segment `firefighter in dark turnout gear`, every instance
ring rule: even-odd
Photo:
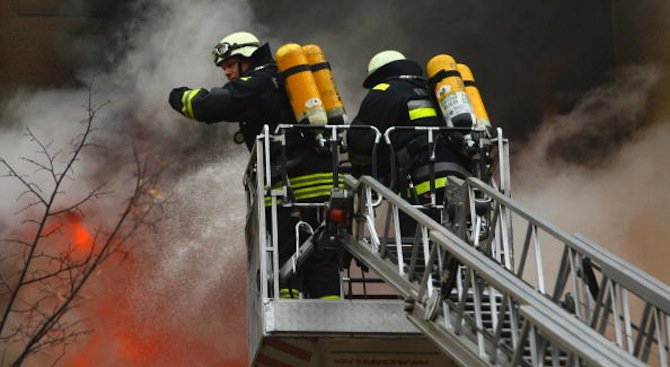
[[[362,85],[369,90],[361,105],[358,113],[351,125],[373,125],[383,133],[391,127],[406,126],[444,126],[429,89],[427,81],[422,77],[423,71],[417,63],[406,59],[399,51],[390,50],[377,53],[371,60],[368,67],[368,76]],[[390,134],[392,149],[384,144],[377,149],[379,180],[400,194],[413,204],[425,204],[430,202],[431,180],[430,156],[432,151],[426,133],[406,130],[397,130]],[[465,156],[450,146],[445,139],[439,139],[434,147],[433,174],[433,184],[439,205],[443,199],[444,189],[449,183],[448,176],[464,178],[471,175],[466,168]],[[367,133],[351,129],[348,134],[349,153],[355,175],[370,174],[373,137]],[[401,219],[401,230],[403,237],[413,237],[415,233],[415,222],[406,217]],[[395,164],[391,168],[391,157],[392,153]],[[435,211],[430,215],[435,217],[439,212]]]
[[[467,169],[465,156],[443,139],[436,140],[435,144],[428,143],[427,132],[408,130],[397,130],[390,133],[391,149],[384,144],[377,150],[379,180],[398,193],[411,203],[424,205],[424,212],[440,223],[440,211],[425,205],[431,202],[431,190],[435,189],[436,204],[441,204],[449,193],[455,189],[456,181],[471,175]],[[437,108],[427,82],[422,76],[423,71],[416,62],[406,59],[399,51],[387,50],[374,55],[368,64],[368,76],[362,85],[369,90],[361,105],[358,113],[351,125],[373,125],[383,134],[391,127],[404,126],[445,126]],[[348,132],[349,157],[352,164],[352,170],[355,175],[371,173],[371,155],[374,141],[371,135],[353,129]],[[414,220],[401,212],[399,216],[401,237],[405,243],[414,243],[418,228]],[[444,260],[450,274],[455,274],[458,266],[456,259],[450,257]],[[405,261],[411,260],[411,247],[405,247],[403,251]],[[450,277],[450,288],[454,278]]]
[[[269,124],[271,133],[279,123],[294,123],[293,115],[285,95],[277,83],[277,68],[268,44],[261,45],[255,36],[246,32],[236,32],[224,38],[213,50],[215,64],[223,70],[229,82],[222,87],[209,90],[202,88],[191,89],[186,87],[174,88],[170,94],[169,101],[171,106],[186,117],[209,124],[223,121],[239,122],[240,130],[248,149],[252,147],[264,124]]]
[[[278,81],[277,67],[268,44],[261,44],[253,34],[246,32],[236,32],[224,37],[213,49],[214,63],[223,70],[229,82],[222,87],[212,89],[180,87],[172,90],[169,96],[169,103],[175,110],[188,118],[207,123],[228,122],[239,122],[242,139],[250,151],[266,123],[273,133],[279,124],[295,124],[296,122],[285,92]],[[287,160],[292,162],[288,167],[288,178],[291,183],[296,182],[293,199],[297,202],[327,201],[332,187],[332,171],[330,155],[315,152],[313,142],[305,134],[296,133],[287,138]],[[281,297],[298,298],[300,293],[312,298],[332,298],[340,294],[339,274],[337,256],[331,251],[317,251],[311,255],[300,274],[302,281],[294,278],[281,285]],[[317,210],[312,208],[295,208],[278,206],[278,221],[279,255],[280,267],[295,251],[295,224],[299,221],[308,222],[314,229],[318,225]],[[279,166],[279,149],[275,146],[271,152],[273,166]],[[281,175],[276,176],[272,182],[281,180]]]
[[[371,60],[368,67],[368,76],[362,85],[369,90],[361,105],[358,113],[351,125],[373,125],[383,133],[392,126],[444,126],[440,118],[426,80],[422,77],[423,71],[417,63],[406,59],[399,51],[390,50],[377,53]],[[395,156],[396,167],[390,168],[390,150],[384,145],[378,148],[378,170],[381,181],[402,194],[407,194],[407,176],[411,179],[415,190],[414,194],[420,198],[429,191],[427,168],[429,149],[426,133],[418,133],[398,130],[391,135],[391,142]],[[436,188],[444,187],[447,181],[442,178],[449,174],[465,177],[470,175],[466,168],[465,157],[443,141],[436,148]],[[350,130],[348,134],[350,157],[356,175],[371,174],[371,155],[373,140],[370,134],[356,130]],[[391,173],[395,169],[395,182],[391,182]]]

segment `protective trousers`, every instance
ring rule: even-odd
[[[337,251],[322,249],[315,245],[314,250],[305,260],[296,275],[280,284],[280,288],[284,290],[280,296],[287,298],[297,298],[296,293],[301,292],[304,298],[327,298],[340,297],[340,288],[339,265]],[[292,168],[288,173],[293,199],[297,203],[318,203],[327,202],[333,185],[332,174],[332,162],[329,154],[318,153],[312,150],[306,149],[300,151],[300,164]],[[323,218],[322,208],[300,206],[284,207],[278,204],[277,209],[279,260],[280,268],[296,251],[296,225],[301,221],[308,224],[313,230],[317,229]],[[302,244],[310,235],[309,231],[299,227],[297,244]]]

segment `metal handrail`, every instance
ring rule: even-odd
[[[513,214],[517,225],[522,224],[527,228],[521,256],[517,260],[515,273],[521,281],[534,285],[537,290],[546,295],[556,304],[569,310],[579,319],[629,353],[647,363],[652,355],[655,363],[668,367],[670,336],[670,287],[637,267],[611,253],[592,241],[578,235],[567,232],[528,210],[506,196],[501,194],[476,178],[469,178],[465,184],[483,192],[492,199],[492,205],[499,210]],[[562,250],[561,262],[545,261],[542,256],[543,251],[554,249]],[[535,255],[534,260],[528,259],[531,252]]]
[[[621,285],[626,287],[630,292],[638,294],[641,298],[648,300],[665,313],[670,315],[670,287],[629,262],[613,254],[594,242],[580,235],[568,233],[510,199],[491,188],[480,180],[473,178],[468,178],[467,183],[479,189],[498,202],[504,205],[518,215],[535,225],[578,252],[599,264],[603,273]]]
[[[312,236],[302,244],[296,243],[297,253],[284,264],[279,264],[278,247],[277,209],[280,205],[296,207],[315,207],[322,208],[327,206],[329,202],[305,203],[298,203],[294,202],[279,204],[277,198],[287,195],[287,185],[289,181],[285,180],[283,186],[274,189],[270,169],[270,142],[277,141],[286,144],[285,132],[292,130],[300,131],[307,130],[325,132],[330,132],[331,149],[339,148],[335,145],[340,138],[338,134],[351,129],[371,131],[374,135],[376,143],[380,142],[382,135],[377,129],[371,126],[325,125],[321,126],[280,124],[272,134],[267,124],[257,138],[252,150],[243,181],[247,191],[247,200],[248,212],[255,211],[258,218],[258,226],[256,235],[260,254],[268,254],[268,258],[264,255],[259,257],[260,266],[261,292],[263,298],[276,298],[279,294],[279,280],[289,276],[295,272],[296,268],[311,252]],[[339,151],[333,154],[333,166],[334,182],[338,181],[340,175],[337,170]],[[265,197],[268,193],[271,198],[270,217],[266,219]],[[380,197],[375,205],[382,203]]]
[[[428,233],[433,244],[426,268],[438,267],[439,257],[435,253],[442,251],[457,258],[472,277],[474,294],[480,294],[483,287],[490,287],[512,302],[506,317],[511,317],[512,313],[525,319],[522,330],[526,335],[519,335],[517,343],[507,342],[500,338],[496,341],[492,330],[486,331],[481,323],[481,317],[473,322],[471,335],[466,335],[465,330],[456,331],[460,324],[452,318],[459,318],[465,323],[463,305],[449,315],[439,317],[439,307],[435,307],[435,300],[439,293],[430,291],[425,276],[421,281],[411,280],[402,275],[394,264],[376,254],[374,248],[360,230],[345,242],[345,247],[368,264],[408,299],[409,318],[440,346],[453,356],[469,361],[480,359],[487,363],[493,360],[501,364],[521,362],[511,359],[530,343],[547,343],[590,364],[599,365],[640,365],[640,361],[615,346],[596,332],[574,318],[568,313],[526,284],[518,281],[516,276],[476,250],[471,246],[372,178],[364,177],[359,181],[348,177],[344,181],[364,199],[367,188],[373,190],[391,205],[417,221]],[[541,325],[548,320],[563,326],[562,330],[550,333]],[[504,348],[516,350],[513,354],[508,353],[506,359],[499,355]],[[590,340],[589,346],[580,347],[574,340]],[[444,310],[449,309],[449,303],[442,299],[440,306]],[[519,306],[526,306],[527,313],[519,312]],[[534,330],[531,337],[528,330]],[[444,344],[446,339],[453,342]],[[529,315],[535,316],[534,321]]]

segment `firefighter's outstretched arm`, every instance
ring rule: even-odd
[[[203,88],[192,89],[187,87],[179,87],[173,89],[170,93],[169,98],[169,102],[172,108],[186,117],[192,119],[203,122],[210,123],[224,121],[231,121],[231,113],[234,109],[232,97],[230,91],[223,88],[214,88],[210,91]]]

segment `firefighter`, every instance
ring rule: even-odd
[[[223,121],[239,122],[240,132],[247,147],[251,149],[264,124],[269,124],[272,132],[278,123],[294,123],[291,110],[284,95],[277,85],[277,70],[268,43],[261,44],[256,36],[247,32],[237,32],[224,37],[212,50],[214,64],[221,68],[229,82],[222,87],[210,89],[181,87],[172,90],[169,96],[169,103],[178,112],[188,118],[209,124]]]
[[[387,50],[373,55],[368,66],[368,75],[363,84],[369,91],[360,106],[358,114],[352,121],[352,125],[373,125],[383,133],[392,126],[445,126],[442,120],[427,82],[423,76],[423,70],[416,62],[406,59],[403,54],[395,50]],[[431,151],[426,132],[398,131],[391,134],[392,149],[382,144],[377,151],[379,180],[403,196],[413,204],[424,204],[429,202],[431,186],[429,162],[433,165],[435,194],[441,199],[443,190],[449,181],[448,176],[465,178],[470,175],[466,168],[465,157],[455,149],[451,147],[445,139],[439,140],[435,150],[435,161],[430,162]],[[348,134],[349,153],[354,175],[371,174],[371,157],[373,138],[370,134],[351,129]],[[413,221],[405,220],[401,222],[403,236],[414,236],[415,225]],[[396,164],[391,168],[391,153]]]
[[[435,189],[436,204],[440,204],[457,190],[459,180],[471,175],[468,171],[465,156],[445,138],[439,139],[436,144],[429,144],[426,132],[398,131],[391,134],[391,148],[383,144],[377,149],[378,179],[413,204],[422,204],[424,212],[440,223],[441,210],[425,205],[431,203],[431,189]],[[423,77],[423,70],[416,62],[406,59],[403,54],[395,50],[387,50],[378,53],[372,57],[368,65],[368,75],[362,85],[369,91],[360,106],[358,113],[351,125],[373,125],[382,133],[395,126],[445,126],[427,82]],[[371,173],[371,157],[374,141],[372,135],[351,128],[347,136],[352,173],[358,175]],[[401,212],[399,216],[402,242],[416,244],[415,237],[419,233],[415,220]],[[450,257],[444,260],[449,275],[444,290],[448,294],[453,286],[458,263],[455,258]],[[407,263],[411,258],[411,247],[405,247],[402,254]]]
[[[181,87],[172,89],[168,97],[171,107],[186,117],[205,123],[230,122],[239,122],[240,131],[236,135],[236,141],[244,141],[249,151],[266,123],[273,133],[278,124],[294,124],[295,120],[286,94],[278,82],[278,71],[268,43],[262,44],[256,36],[247,32],[235,32],[223,38],[212,50],[214,64],[222,69],[228,81],[224,86],[210,89]],[[298,202],[315,202],[328,200],[332,184],[331,155],[315,153],[314,144],[307,135],[292,134],[286,147],[288,166],[288,177],[290,182],[300,182],[300,190],[296,189],[294,199]],[[301,273],[302,280],[292,279],[281,285],[280,296],[287,298],[298,298],[301,292],[311,298],[338,298],[340,293],[338,262],[334,252],[318,250],[309,258]],[[299,221],[308,222],[314,229],[318,224],[318,214],[316,209],[304,208],[278,207],[278,218],[279,258],[281,266],[295,251],[295,224]],[[274,157],[279,155],[276,149],[271,152]],[[331,177],[329,182],[324,183],[324,177]],[[280,166],[274,159],[273,166]]]

